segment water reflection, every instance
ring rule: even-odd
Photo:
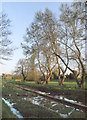
[[[33,93],[28,92],[28,96],[27,97],[23,97],[22,99],[30,102],[33,104],[38,105],[44,107],[45,107],[49,110],[56,112],[63,118],[68,118],[71,114],[77,110],[77,109],[74,108],[70,106],[61,104],[61,103],[56,102],[45,98],[41,96],[37,95]],[[79,111],[81,112],[80,109]]]
[[[77,102],[79,101],[69,99],[63,96],[54,95],[56,96],[53,97],[57,98],[62,99],[69,102],[74,103],[78,103],[79,105],[83,105],[82,102]]]
[[[3,98],[2,99],[9,107],[13,113],[15,115],[19,118],[23,118],[22,114],[21,116],[19,112],[20,111],[17,111],[14,107],[13,109],[13,105],[16,103],[12,103],[12,104],[8,101]]]
[[[81,102],[77,102],[79,101],[69,99],[61,95],[53,95],[53,97],[65,100],[66,101],[73,103],[78,103],[79,105],[83,105],[83,103]],[[46,95],[50,95],[50,93],[43,92],[39,91],[36,92]]]
[[[23,96],[18,94],[17,97],[18,95],[18,100],[19,102],[21,96],[22,98],[22,100],[31,102],[33,104],[47,108],[47,109],[55,112],[59,114],[61,116],[59,117],[65,118],[69,118],[72,114],[73,113],[74,113],[78,110],[70,106],[59,103],[43,97],[34,93],[26,91],[25,94],[27,93],[27,96],[23,95]],[[7,102],[3,97],[3,99],[8,105],[11,109],[12,112],[13,110],[14,115],[15,113],[17,117],[18,115],[18,118],[23,118],[16,109],[13,108],[13,104],[10,104],[8,100]],[[53,97],[63,99],[70,102],[78,103],[76,102],[78,101],[70,100],[68,99],[63,96],[57,96],[57,95]],[[47,93],[39,91],[39,93],[45,94],[49,94],[51,93]],[[78,109],[79,112],[83,112],[82,111]],[[79,104],[81,104],[80,102]]]

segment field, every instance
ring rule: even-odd
[[[49,109],[52,105],[53,104],[49,101],[44,102],[45,100],[46,99],[42,100],[42,104],[40,105],[39,106],[36,102],[38,101],[34,101],[34,99],[31,100],[35,102],[33,103],[31,102],[29,98],[38,98],[39,102],[37,103],[39,103],[41,99],[37,96],[33,94],[29,93],[26,91],[16,88],[15,84],[16,85],[19,85],[23,87],[30,88],[35,90],[39,90],[43,92],[50,93],[54,96],[56,95],[60,95],[65,97],[71,100],[75,100],[76,101],[84,103],[82,104],[87,104],[85,101],[86,97],[85,98],[86,91],[87,93],[86,87],[81,89],[78,88],[75,82],[65,82],[64,86],[60,87],[57,82],[56,80],[55,82],[51,81],[48,85],[44,84],[37,84],[33,81],[28,82],[30,81],[23,82],[12,80],[6,80],[4,79],[2,83],[2,97],[9,101],[11,103],[17,103],[13,105],[20,113],[23,117],[32,118],[61,118],[61,117],[57,112],[56,114],[55,109],[56,111],[59,107],[59,111],[66,115],[68,112],[72,111],[72,108],[67,108],[63,106],[65,105],[59,104],[58,104],[54,107],[51,109],[55,110],[53,111],[50,109]],[[3,117],[4,115],[5,114],[6,119],[7,118],[15,118],[15,115],[10,115],[12,114],[10,110],[9,110],[7,115],[4,111],[8,109],[4,102],[3,101],[2,108],[2,113]],[[76,111],[72,113],[71,116],[68,117],[72,118],[76,118],[80,117],[85,118],[85,114],[84,112]],[[42,108],[43,102],[45,107],[43,107]]]
[[[20,119],[21,118],[53,118],[59,118],[76,118],[87,118],[87,75],[87,64],[86,45],[87,36],[85,35],[85,31],[87,31],[87,27],[85,24],[87,21],[86,16],[87,4],[86,0],[83,2],[71,0],[71,2],[40,2],[22,2],[24,3],[18,2],[5,2],[2,3],[3,8],[2,13],[2,17],[0,17],[0,32],[1,30],[0,39],[0,67],[1,65],[0,74],[0,90],[2,104],[0,101],[0,106],[2,105],[0,112],[0,118],[2,113],[3,120],[7,118],[11,119],[16,118]]]
[[[72,99],[80,101],[84,103],[85,105],[86,103],[85,102],[87,90],[87,83],[84,84],[84,88],[80,88],[82,89],[78,88],[78,87],[75,81],[73,79],[70,83],[70,81],[64,82],[64,85],[63,86],[59,86],[57,81],[53,82],[54,81],[49,81],[51,82],[47,85],[48,84],[37,84],[33,81],[27,82],[29,81],[24,82],[20,81],[22,82],[16,82],[13,80],[9,82],[20,85],[24,87],[28,87],[34,89],[35,89],[45,92],[50,92],[52,94],[65,95],[63,96],[70,98],[68,99]]]

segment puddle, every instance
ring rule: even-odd
[[[56,97],[54,98],[64,99],[64,97],[63,96],[59,96],[57,95],[53,97]]]
[[[74,103],[78,103],[79,105],[83,105],[82,102],[80,102],[73,100],[67,98],[63,96],[59,96],[57,95],[53,97],[57,98],[62,99],[69,102]]]
[[[2,99],[9,107],[13,113],[15,115],[19,118],[23,118],[22,114],[21,116],[19,112],[20,111],[18,111],[14,108],[13,107],[14,104],[15,104],[17,103],[13,103],[12,104],[8,101],[3,98]]]
[[[26,91],[25,94],[26,92],[27,96],[23,96],[19,96],[19,99],[17,100],[20,100],[20,97],[22,98],[22,100],[31,102],[31,103],[39,106],[44,107],[47,109],[57,113],[61,116],[59,117],[66,118],[72,117],[72,114],[75,114],[76,111],[80,112],[78,113],[82,113],[82,111],[78,109],[76,109],[70,106],[62,104],[63,103],[59,103],[44,97],[31,92]],[[10,108],[13,113],[19,118],[23,118],[16,109],[13,108],[14,103],[10,104],[9,101],[8,101],[3,98],[2,98],[5,102]],[[63,96],[56,96],[58,95],[52,97],[63,99],[67,101],[77,103],[77,101],[71,100],[68,99]],[[51,93],[44,93],[46,92],[37,91],[40,93],[49,95]],[[81,104],[80,102],[79,104]]]
[[[65,100],[72,103],[79,103],[76,101],[65,98],[63,99]]]
[[[67,114],[63,114],[59,113],[60,116],[64,118],[67,118],[69,116]]]
[[[63,114],[59,113],[60,116],[64,118],[67,118],[74,112],[75,108],[73,109],[67,114]]]
[[[65,105],[66,107],[70,107],[71,106]]]
[[[65,100],[72,103],[78,103],[79,105],[83,105],[82,102],[80,102],[73,100],[67,98],[61,95],[57,96],[59,95],[57,95],[53,96],[53,97]],[[50,95],[50,93],[43,92],[39,91],[36,92],[46,95]]]
[[[58,104],[53,104],[52,107],[56,106]]]
[[[46,92],[37,91],[37,92],[42,94],[46,94]]]
[[[65,118],[69,118],[67,117],[71,116],[72,113],[79,110],[81,113],[82,111],[81,110],[73,108],[73,107],[59,103],[48,99],[43,97],[44,96],[37,95],[33,93],[27,93],[29,94],[28,97],[24,97],[22,98],[23,100],[31,102],[33,104],[47,108],[47,109],[55,112],[59,114],[61,116],[59,117]],[[62,96],[61,99],[63,98]]]

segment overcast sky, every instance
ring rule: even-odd
[[[20,58],[24,58],[23,52],[20,46],[20,44],[23,40],[23,36],[25,35],[26,27],[31,26],[29,25],[33,22],[34,18],[36,12],[40,10],[43,11],[46,9],[44,8],[48,8],[53,11],[57,18],[58,18],[59,14],[59,10],[61,2],[3,2],[2,5],[2,10],[7,14],[9,19],[12,21],[11,24],[11,28],[12,34],[10,38],[13,42],[12,47],[17,47],[18,49],[14,51],[14,53],[12,57],[10,58],[13,60],[7,61],[3,61],[4,64],[2,65],[0,65],[0,68],[3,68],[1,69],[0,70],[0,76],[3,73],[7,73],[7,74],[12,72],[14,69],[16,65],[16,64]]]

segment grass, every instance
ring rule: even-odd
[[[11,85],[10,87],[9,82],[4,81],[4,87],[2,89],[2,95],[5,99],[7,99],[5,98],[10,99],[10,103],[17,103],[13,105],[15,106],[14,107],[19,111],[20,111],[20,114],[24,117],[35,118],[33,117],[38,118],[45,118],[43,117],[48,118],[59,118],[60,116],[56,113],[49,110],[47,110],[47,109],[37,105],[32,104],[30,101],[24,101],[23,99],[23,95],[26,95],[27,94],[26,91],[24,91],[20,89],[17,88],[13,85]],[[5,116],[6,118],[10,118],[9,117],[7,114],[5,115],[5,111],[7,111],[7,108],[4,106],[2,106],[3,110],[4,110],[3,114],[3,118]],[[17,96],[18,93],[20,96]],[[9,115],[9,112],[8,113]]]
[[[56,94],[61,95],[61,94],[72,99],[76,99],[79,98],[79,102],[80,101],[84,102],[85,97],[84,97],[86,90],[84,88],[82,89],[77,88],[76,83],[74,82],[65,82],[64,86],[60,87],[56,81],[54,83],[53,81],[48,84],[49,85],[44,84],[40,85],[42,84],[35,84],[35,82],[28,82],[30,81],[23,82],[23,81],[21,82],[13,80],[3,80],[2,91],[2,96],[5,98],[10,99],[11,104],[12,103],[17,103],[13,106],[19,111],[20,111],[20,114],[25,117],[34,118],[60,118],[59,114],[42,107],[37,105],[32,104],[30,101],[25,101],[22,99],[24,95],[27,95],[27,92],[22,90],[15,87],[15,84],[18,84],[24,87],[29,87],[34,89],[43,91],[47,92],[51,92],[52,94]],[[77,111],[78,112],[71,113],[73,114],[69,117],[75,118],[73,117],[78,117],[82,115],[84,116],[84,113],[81,114],[81,113]],[[71,110],[67,108],[64,108],[65,109],[63,110],[67,112]],[[2,110],[7,111],[7,109],[4,105]],[[57,110],[58,108],[58,106],[55,106],[54,109]],[[50,106],[50,103],[49,103],[45,106],[48,107]],[[59,108],[62,108],[63,107],[61,104]],[[5,113],[6,112],[3,112],[3,117]],[[59,109],[60,111],[62,110],[60,109]],[[7,117],[9,116],[7,115],[6,115]],[[20,96],[17,95],[19,94]],[[8,113],[10,114],[9,111]],[[63,111],[62,112],[63,114]]]
[[[48,118],[54,118],[52,117],[56,118],[54,117],[59,118],[60,117],[57,113],[53,112],[50,111],[45,108],[32,104],[27,101],[22,101],[21,99],[21,104],[20,106],[20,101],[16,103],[18,104],[14,106],[16,107],[15,108],[19,110],[21,114],[25,117],[34,118],[45,118],[43,117]]]
[[[11,111],[9,107],[7,105],[7,103],[6,105],[4,101],[2,101],[2,118],[17,118]]]
[[[77,112],[73,112],[70,117],[71,118],[81,118],[79,119],[84,118],[86,119],[86,113],[85,115],[83,111],[83,113],[79,111],[75,111]]]
[[[48,84],[49,85],[43,84],[36,84],[34,81],[30,82],[29,81],[23,82],[24,81],[20,82],[17,82],[13,80],[9,82],[20,85],[24,87],[28,87],[38,90],[46,92],[50,92],[52,94],[63,95],[68,98],[71,99],[79,101],[84,103],[84,104],[87,104],[87,103],[85,103],[85,102],[87,90],[86,90],[83,88],[80,89],[80,87],[79,89],[75,81],[71,82],[64,82],[64,86],[60,86],[59,87],[58,82],[55,81],[54,83],[53,81]],[[87,86],[87,83],[85,83],[86,84]]]

